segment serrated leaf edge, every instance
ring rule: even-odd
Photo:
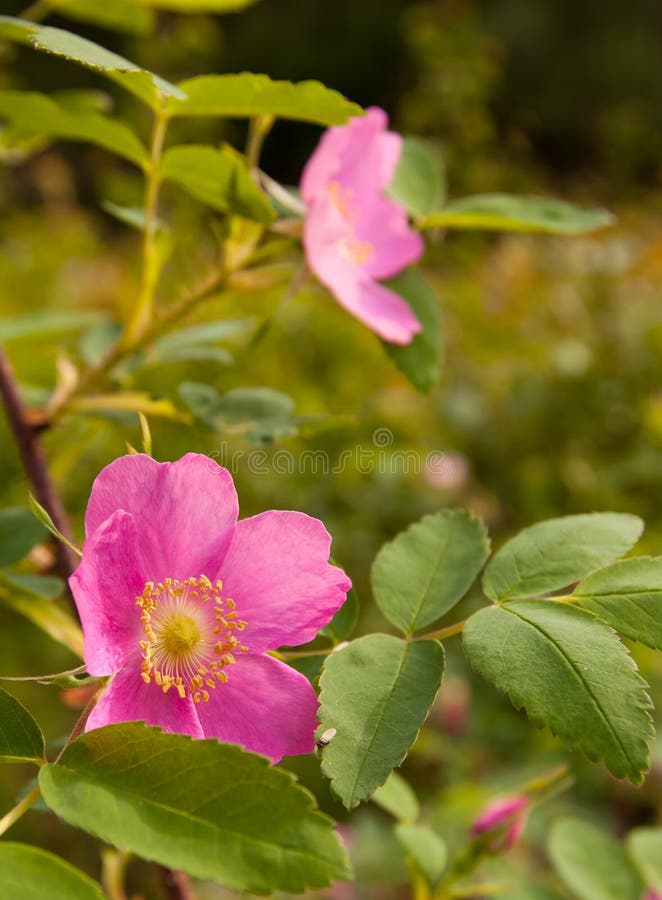
[[[650,711],[654,708],[647,690],[642,693],[647,702],[636,705],[644,714],[648,724],[648,740],[640,740],[646,751],[645,765],[636,779],[626,772],[615,771],[607,764],[603,754],[590,752],[577,740],[550,725],[545,719],[526,708],[525,700],[518,699],[515,691],[502,688],[484,674],[475,664],[469,653],[464,652],[474,670],[490,684],[507,697],[517,711],[524,711],[531,722],[539,729],[546,729],[563,741],[569,749],[579,749],[591,762],[602,762],[616,778],[627,778],[636,786],[641,785],[650,766],[652,740],[655,736],[654,722]],[[624,650],[634,675],[644,688],[649,689],[649,686],[640,674],[637,666],[628,648],[621,640],[616,630],[593,615],[592,617],[611,633]],[[547,637],[546,633],[512,611],[507,605],[493,604],[493,608],[502,608],[542,633]],[[591,615],[587,610],[579,610],[587,615]],[[550,599],[548,602],[559,602]]]
[[[476,582],[489,558],[491,550],[491,539],[487,528],[483,520],[470,510],[460,508],[458,509],[443,510],[427,514],[407,527],[381,546],[372,563],[370,571],[370,580],[373,594],[376,603],[382,613],[392,625],[401,630],[406,637],[414,635],[418,630],[428,627],[451,611],[467,594]],[[373,572],[376,564],[383,552],[389,549],[403,536],[409,533],[412,529],[440,516],[449,519],[460,517],[478,523],[485,551],[485,557],[472,582],[449,609],[439,616],[419,626],[414,625],[407,629],[401,624],[393,620],[381,606],[374,589]],[[417,610],[417,616],[424,601],[422,599]],[[428,588],[433,578],[429,578]],[[448,542],[444,541],[444,548]]]
[[[606,510],[585,514],[576,514],[554,517],[524,528],[503,543],[492,556],[483,572],[482,587],[485,594],[494,604],[501,605],[512,601],[525,600],[539,597],[542,595],[531,593],[512,595],[508,592],[500,596],[493,595],[486,589],[485,580],[489,567],[504,549],[522,534],[539,525],[560,521],[564,519],[573,518],[583,515],[614,515],[625,516],[638,520],[640,528],[636,538],[625,552],[629,551],[640,540],[645,528],[645,521],[635,514]],[[583,580],[601,569],[622,559],[623,556],[599,566],[582,576]],[[552,547],[564,542],[565,538],[550,545]]]
[[[341,801],[348,810],[354,808],[363,801],[369,799],[376,790],[384,785],[391,773],[400,767],[417,740],[421,730],[427,719],[441,687],[446,667],[446,656],[441,642],[433,640],[427,641],[406,641],[401,638],[397,637],[402,643],[408,646],[414,643],[433,643],[439,646],[442,656],[442,667],[440,683],[424,717],[421,722],[410,745],[404,752],[402,756],[385,775],[384,779],[369,792],[356,796],[352,793],[352,801],[346,802],[334,788],[334,778],[326,775],[322,765],[322,773],[328,778],[332,791]],[[324,665],[318,679],[320,687],[318,717],[320,723],[324,724],[324,698],[325,689],[322,682],[326,670]]]
[[[334,827],[336,822],[318,808],[315,797],[312,792],[299,783],[295,774],[285,769],[272,766],[268,757],[244,749],[238,745],[221,742],[213,738],[195,739],[186,734],[177,733],[175,736],[190,743],[213,745],[230,748],[252,757],[262,763],[262,768],[276,771],[283,782],[287,781],[306,797],[305,812],[321,823],[331,826],[330,836],[340,851],[345,867],[344,875],[349,875],[350,868],[345,849]],[[209,827],[209,822],[157,801],[151,800],[148,802],[173,814],[195,820],[204,827]],[[61,769],[75,776],[80,776],[77,770],[67,767],[62,760],[56,763],[49,763],[41,768],[39,775],[40,786],[42,781],[42,774],[45,778],[52,769]],[[156,732],[173,736],[159,727],[148,725],[143,721],[129,723],[142,726],[149,732]],[[86,733],[71,743],[65,752],[64,760],[68,751],[84,740],[90,733]],[[98,834],[92,829],[71,823],[83,830],[105,840],[106,838]],[[311,881],[304,889],[323,886],[329,882],[315,883]],[[47,797],[43,793],[44,801],[56,815],[66,821],[48,802]],[[127,739],[124,746],[141,743],[137,737],[132,741]],[[263,892],[252,887],[244,889],[257,893]],[[299,854],[306,856],[306,852],[293,850],[293,855]],[[138,796],[128,791],[123,791],[128,797]],[[318,861],[322,858],[318,855],[307,854]],[[263,840],[251,837],[257,843],[268,843]],[[141,852],[142,858],[150,858]],[[211,823],[213,827],[221,828]],[[277,850],[279,845],[273,845]],[[86,778],[82,775],[81,780]],[[152,860],[158,862],[163,860]]]

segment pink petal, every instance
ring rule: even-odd
[[[408,303],[396,293],[380,284],[365,277],[339,269],[333,275],[333,284],[329,286],[340,303],[344,307],[383,339],[388,342],[402,345],[410,343],[414,336],[421,331],[421,325]]]
[[[248,750],[266,755],[276,764],[284,755],[294,755],[313,752],[318,701],[315,692],[306,678],[298,672],[272,657],[248,654],[239,658],[236,664],[227,669],[228,683],[217,687],[210,695],[209,702],[197,704],[197,711],[205,737],[213,737],[224,742],[239,744]]]
[[[153,681],[146,685],[141,677],[139,661],[140,657],[135,656],[130,664],[116,675],[109,684],[89,716],[85,728],[86,732],[109,724],[131,721],[143,721],[148,725],[158,726],[167,732],[188,734],[195,738],[202,738],[203,734],[196,712],[196,707],[190,697],[182,699],[173,688],[166,695]]]
[[[341,157],[335,179],[344,188],[349,191],[356,206],[360,207],[382,192],[392,177],[401,152],[401,139],[399,135],[385,132],[387,117],[383,110],[372,107],[365,116],[352,119],[347,126],[347,144]]]
[[[385,340],[397,344],[408,344],[421,329],[421,325],[407,302],[389,289],[373,281],[369,271],[372,257],[363,263],[353,262],[343,250],[343,242],[346,238],[347,226],[333,205],[320,202],[312,206],[304,225],[304,244],[307,261],[317,277],[333,294],[341,305]],[[394,254],[393,262],[407,264],[419,255],[423,247],[420,237],[411,233],[397,236],[391,241],[382,233],[379,238],[386,243],[385,250],[372,245],[372,253],[376,260],[372,268],[391,274],[396,270],[388,257],[389,251]]]
[[[213,579],[217,573],[231,539],[232,529],[238,515],[238,501],[231,474],[205,455],[189,453],[174,463],[159,463],[144,454],[123,456],[104,468],[94,482],[86,514],[86,534],[90,535],[118,509],[127,510],[135,520],[140,541],[141,553],[149,580],[159,581],[168,577],[180,580],[204,574]]]
[[[419,260],[424,251],[424,242],[420,234],[410,229],[407,214],[401,205],[387,198],[379,197],[369,206],[362,208],[355,230],[358,241],[364,241],[372,246],[372,252],[362,267],[363,272],[372,278],[379,279],[392,277],[406,267]]]
[[[342,570],[327,563],[332,539],[321,522],[302,513],[272,510],[238,522],[221,573],[224,595],[235,601],[239,618],[249,623],[239,637],[252,653],[284,646],[309,642],[331,618],[344,601],[351,583]]]
[[[330,181],[335,180],[341,164],[342,156],[351,137],[351,133],[346,126],[328,128],[323,134],[315,150],[304,167],[300,184],[301,195],[306,204],[310,204],[318,197],[324,194]]]
[[[327,193],[329,183],[334,181],[351,191],[357,205],[362,204],[367,196],[379,194],[393,177],[402,149],[402,138],[393,132],[385,132],[387,117],[383,110],[372,106],[364,116],[352,118],[346,125],[330,128],[324,134],[304,169],[300,185],[303,199],[309,206]]]
[[[81,562],[69,581],[85,635],[84,659],[90,675],[101,676],[112,674],[120,669],[128,656],[137,649],[142,633],[139,612],[134,601],[142,592],[146,580],[142,563],[138,556],[138,536],[133,516],[119,509],[86,541]]]
[[[529,802],[527,797],[523,795],[515,795],[491,803],[486,806],[472,824],[471,829],[474,834],[479,834],[494,829],[505,822],[509,822],[526,808]]]

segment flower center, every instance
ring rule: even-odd
[[[356,208],[353,202],[353,191],[334,180],[327,183],[327,192],[331,203],[347,221],[351,221],[356,218]]]
[[[358,265],[362,265],[370,260],[374,252],[374,245],[367,241],[362,241],[349,232],[341,242],[339,248],[341,254],[351,262]]]
[[[194,619],[187,615],[177,613],[164,623],[162,640],[164,648],[170,654],[175,656],[184,657],[197,646],[200,640],[200,631]]]
[[[336,181],[330,181],[327,186],[327,192],[331,203],[339,212],[344,220],[344,235],[339,244],[339,253],[355,265],[363,265],[371,258],[374,252],[374,246],[371,242],[359,239],[354,232],[354,223],[357,217],[357,209],[353,199],[353,191]]]
[[[180,582],[171,578],[159,583],[147,582],[141,595],[135,599],[142,611],[140,619],[143,626],[146,639],[139,642],[142,656],[141,677],[148,684],[154,681],[166,694],[173,686],[181,698],[191,696],[196,703],[209,701],[209,690],[214,690],[217,684],[229,681],[225,669],[235,663],[235,653],[248,651],[234,634],[245,629],[247,623],[237,617],[233,599],[222,597],[222,583],[219,579],[213,584],[205,575]]]

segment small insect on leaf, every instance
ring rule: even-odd
[[[327,728],[316,741],[316,746],[319,752],[323,750],[335,736],[337,732],[335,728]]]

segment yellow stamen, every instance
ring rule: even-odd
[[[244,630],[247,623],[237,618],[234,600],[221,597],[222,583],[219,578],[213,583],[204,575],[181,582],[167,578],[161,583],[147,582],[142,593],[136,600],[145,637],[139,643],[142,659],[140,675],[147,685],[153,680],[164,694],[174,687],[180,698],[192,697],[194,703],[209,701],[209,691],[205,688],[215,689],[217,683],[227,684],[228,676],[224,669],[236,662],[233,652],[248,652],[232,632]],[[204,607],[211,600],[212,606]]]

